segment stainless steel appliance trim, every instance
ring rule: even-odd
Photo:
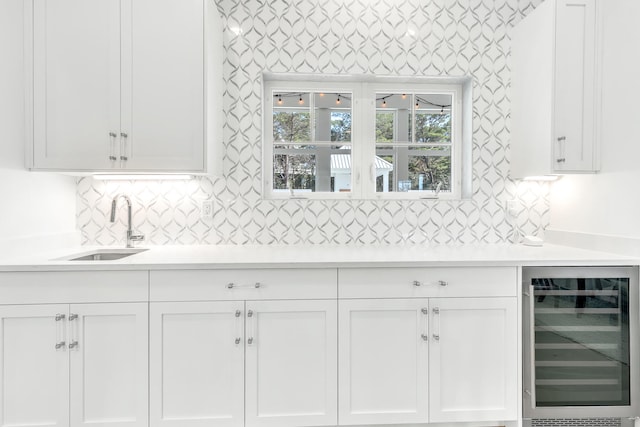
[[[639,270],[637,266],[601,267],[523,267],[522,273],[523,291],[523,417],[529,419],[619,418],[640,416],[640,351],[639,340],[640,336],[639,319],[640,295],[638,289]],[[531,279],[535,277],[552,278],[596,278],[629,277],[629,283],[630,388],[630,406],[568,406],[539,408],[535,406],[535,371],[533,353],[534,345],[533,322],[533,298],[530,287]]]

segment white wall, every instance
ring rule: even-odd
[[[23,0],[0,0],[0,7],[0,177],[0,250],[10,242],[14,245],[16,239],[37,237],[39,242],[43,237],[73,232],[75,228],[75,178],[46,173],[31,173],[24,169],[24,81],[23,58]]]
[[[640,35],[640,2],[636,0],[606,0],[603,12],[604,19],[603,72],[603,93],[602,168],[600,174],[583,176],[568,176],[553,184],[551,195],[551,213],[550,228],[556,230],[627,237],[640,239],[640,109],[637,104],[640,97],[640,50],[637,46]]]

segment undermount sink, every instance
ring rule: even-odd
[[[85,253],[72,255],[67,257],[61,258],[58,260],[77,261],[108,261],[117,260],[149,250],[142,248],[133,248],[131,249],[100,249]]]

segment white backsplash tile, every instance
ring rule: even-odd
[[[287,0],[274,2],[222,0],[217,3],[225,24],[224,100],[225,128],[224,178],[199,177],[190,181],[95,181],[88,177],[77,180],[77,220],[84,244],[110,245],[124,243],[126,213],[121,205],[116,224],[109,223],[110,200],[118,193],[130,195],[134,206],[134,226],[152,244],[430,244],[500,243],[512,241],[520,234],[539,234],[549,223],[548,183],[515,183],[509,179],[509,28],[542,0]],[[282,201],[261,199],[261,76],[264,71],[277,72],[419,75],[471,75],[473,79],[473,198],[465,201]],[[214,199],[214,216],[209,220],[200,218],[200,205],[204,199]],[[505,212],[506,200],[519,200],[517,219],[510,219]]]

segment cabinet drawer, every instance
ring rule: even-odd
[[[55,272],[12,272],[0,273],[0,304],[75,303],[126,302],[146,302],[148,298],[148,271],[57,271]]]
[[[335,269],[272,269],[232,270],[178,270],[150,271],[150,301],[157,301],[235,300],[301,299],[324,299],[337,297],[337,274]]]
[[[339,298],[400,298],[423,297],[472,297],[495,296],[516,296],[517,282],[517,269],[513,267],[464,267],[460,268],[407,268],[339,269]]]

